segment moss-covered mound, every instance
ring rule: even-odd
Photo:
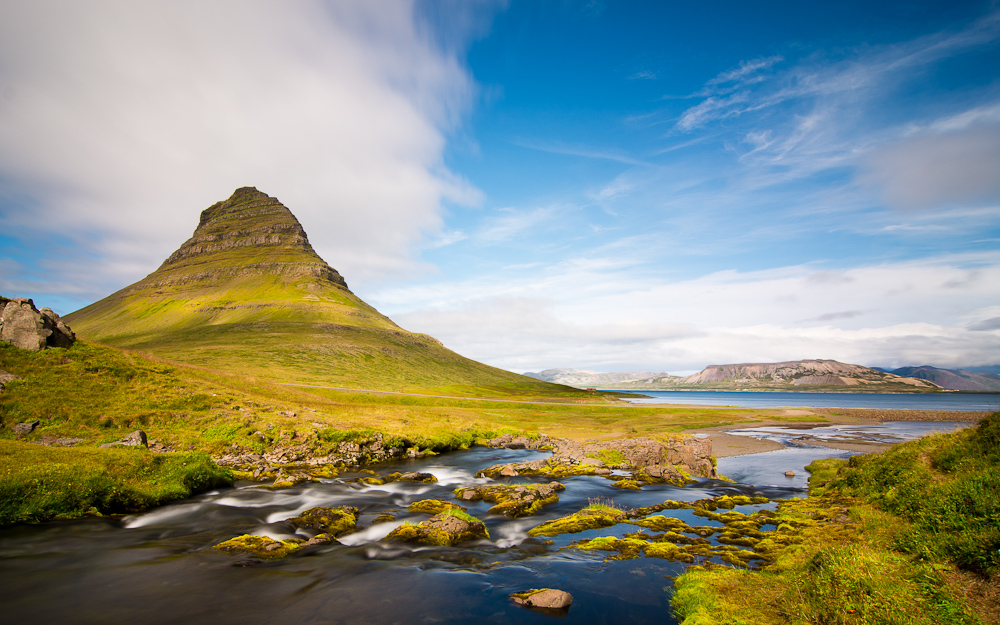
[[[297,541],[292,540],[278,541],[265,536],[243,535],[228,540],[212,547],[217,550],[232,554],[248,554],[260,559],[274,560],[282,558],[301,549],[301,544]]]
[[[553,481],[548,484],[507,485],[503,484],[459,488],[454,491],[455,497],[467,501],[476,501],[483,500],[487,502],[496,504],[488,511],[492,514],[506,515],[513,518],[534,514],[544,506],[557,502],[559,498],[557,493],[566,489],[561,483]]]
[[[609,527],[624,522],[626,518],[626,512],[609,506],[598,504],[593,504],[569,516],[545,522],[529,531],[529,536],[553,536]]]
[[[409,512],[417,514],[423,514],[436,515],[448,510],[455,510],[466,511],[466,508],[457,504],[451,502],[440,500],[422,500],[409,505]]]
[[[480,520],[457,509],[452,508],[445,511],[417,525],[405,524],[396,528],[387,536],[385,540],[403,542],[416,542],[439,546],[452,546],[466,541],[489,538],[488,532],[484,523]]]
[[[358,509],[350,506],[339,506],[334,508],[324,507],[315,507],[305,511],[288,521],[292,525],[298,528],[305,528],[314,529],[337,537],[356,530]]]

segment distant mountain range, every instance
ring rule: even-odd
[[[977,372],[964,369],[944,369],[931,366],[909,366],[887,371],[896,375],[927,380],[947,389],[969,391],[995,391],[1000,392],[1000,375],[990,372]]]
[[[747,363],[710,366],[698,373],[688,376],[673,376],[666,373],[631,372],[598,373],[593,371],[573,369],[549,369],[538,373],[530,372],[524,375],[543,380],[580,388],[594,388],[624,390],[751,390],[870,392],[939,392],[947,388],[927,379],[829,360],[801,360],[775,363]]]

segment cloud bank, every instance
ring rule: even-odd
[[[415,270],[415,244],[440,230],[444,203],[476,204],[481,192],[443,165],[445,140],[468,109],[476,87],[454,52],[435,44],[409,1],[272,3],[255,0],[157,3],[14,0],[0,6],[0,171],[0,229],[6,237],[6,264],[0,264],[0,287],[4,292],[49,291],[75,294],[77,305],[99,298],[151,271],[195,229],[199,212],[241,186],[252,185],[284,202],[299,218],[320,254],[355,284]],[[41,264],[30,251],[46,246]]]

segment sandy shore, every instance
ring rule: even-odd
[[[763,418],[754,422],[689,430],[688,434],[706,434],[712,441],[714,455],[719,458],[753,454],[778,450],[784,448],[781,443],[725,433],[732,430],[773,426],[823,426],[860,423],[875,421],[930,421],[977,422],[988,413],[976,412],[863,409],[815,409],[787,409],[774,411],[780,414],[774,419]],[[876,453],[892,448],[891,444],[850,441],[827,441],[816,439],[803,440],[811,445],[863,453]],[[816,421],[790,421],[781,417],[805,417],[816,416]],[[808,438],[808,430],[804,430],[801,435]]]

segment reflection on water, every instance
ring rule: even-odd
[[[207,493],[193,499],[123,519],[93,519],[0,529],[0,597],[4,624],[60,622],[83,623],[222,623],[544,623],[551,617],[514,606],[507,595],[530,588],[553,587],[571,592],[575,601],[563,623],[675,623],[670,614],[671,577],[683,573],[684,564],[651,558],[605,562],[603,553],[561,549],[580,539],[634,532],[639,528],[628,524],[543,540],[528,538],[527,531],[542,522],[577,511],[595,497],[611,498],[621,508],[648,506],[670,499],[688,501],[725,494],[760,494],[770,497],[804,496],[806,464],[817,458],[843,455],[847,452],[798,445],[795,431],[760,431],[757,435],[782,437],[791,447],[775,452],[719,460],[719,470],[741,483],[706,480],[684,488],[655,484],[638,491],[622,491],[600,476],[567,478],[559,501],[532,517],[514,520],[488,514],[488,502],[462,502],[487,524],[490,539],[450,549],[380,542],[399,523],[427,518],[407,512],[409,503],[428,498],[451,500],[456,487],[489,482],[474,475],[481,469],[496,463],[538,458],[540,451],[479,449],[378,468],[383,474],[397,470],[435,473],[437,484],[398,482],[376,487],[348,482],[357,474],[277,491],[254,485]],[[284,539],[298,534],[285,520],[315,506],[351,505],[360,509],[359,531],[341,538],[340,543],[275,562],[261,563],[212,551],[210,547],[234,536],[250,532]],[[716,524],[684,510],[662,512],[695,526]],[[384,511],[396,515],[396,522],[370,525]],[[888,429],[874,429],[872,436],[901,435],[892,423]],[[748,514],[761,506],[745,506],[739,510]],[[856,428],[847,435],[866,436]],[[791,468],[795,478],[783,476]]]

